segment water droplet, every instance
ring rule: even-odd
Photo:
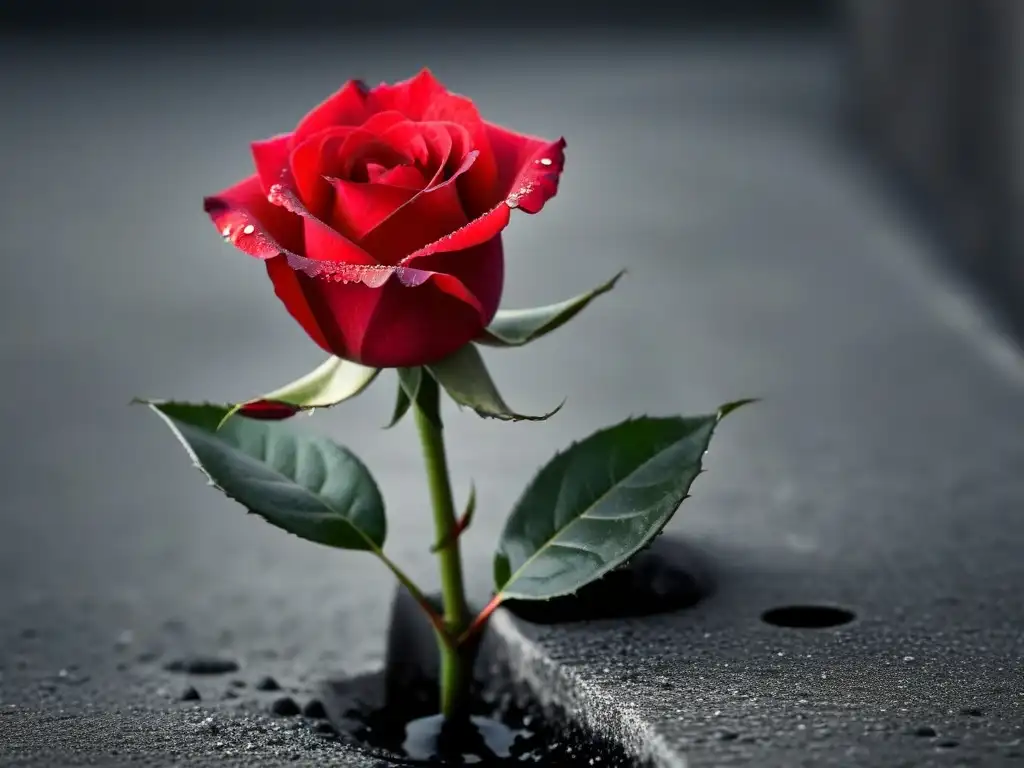
[[[229,237],[231,233],[231,229],[230,225],[226,225],[228,226],[225,226],[221,233],[224,238],[228,238]]]
[[[250,235],[254,233],[255,229],[254,225],[250,224],[245,226],[243,230],[243,234]]]
[[[541,165],[547,166],[551,166],[554,162],[549,158],[543,158],[538,161]]]

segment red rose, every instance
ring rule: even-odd
[[[512,207],[535,214],[555,192],[564,162],[564,144],[521,135],[482,120],[470,99],[449,93],[427,69],[406,82],[369,89],[354,80],[306,115],[293,132],[252,144],[256,174],[204,201],[204,208],[224,237],[241,250],[264,261],[278,297],[315,342],[334,355],[374,367],[410,367],[438,361],[477,337],[497,311],[503,284],[503,255],[500,233],[508,224]]]

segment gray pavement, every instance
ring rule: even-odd
[[[541,32],[523,39],[196,39],[37,43],[0,39],[0,151],[6,184],[0,195],[0,286],[4,503],[0,515],[0,763],[45,765],[130,760],[275,764],[299,755],[318,764],[360,765],[359,759],[263,714],[272,695],[252,692],[254,678],[271,673],[301,702],[326,675],[362,673],[380,663],[391,579],[365,555],[332,552],[282,535],[206,488],[170,436],[149,414],[125,405],[134,394],[224,400],[258,393],[316,365],[321,355],[278,307],[260,266],[219,243],[198,201],[249,171],[245,141],[282,130],[346,76],[394,80],[427,63],[453,88],[473,96],[487,116],[525,131],[568,138],[568,162],[560,194],[539,217],[518,216],[508,234],[508,306],[539,304],[576,294],[628,266],[629,277],[570,326],[531,348],[487,355],[508,402],[534,411],[570,398],[559,416],[544,424],[492,424],[452,410],[448,432],[457,489],[479,488],[478,519],[465,540],[474,596],[488,593],[490,551],[506,512],[537,465],[570,440],[633,413],[701,412],[741,396],[765,398],[723,424],[702,479],[669,530],[708,552],[720,585],[714,598],[678,616],[540,630],[500,618],[498,627],[520,647],[523,675],[583,707],[580,717],[669,763],[685,751],[692,765],[1000,765],[1024,755],[1022,463],[1024,459],[1024,361],[972,300],[932,266],[933,243],[910,226],[840,132],[837,64],[823,41],[567,38]],[[410,424],[384,432],[394,390],[386,377],[358,401],[305,422],[356,449],[376,475],[390,505],[390,554],[427,585],[434,583],[419,455]],[[782,630],[759,621],[763,609],[811,601],[841,604],[860,618],[837,631]],[[161,665],[188,652],[228,654],[243,666],[234,676],[198,680],[199,705],[174,700],[185,681]],[[221,701],[232,677],[248,682],[238,699]]]

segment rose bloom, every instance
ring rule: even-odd
[[[324,351],[372,367],[410,367],[436,362],[476,338],[494,316],[501,298],[504,270],[501,235],[514,208],[534,214],[555,194],[564,162],[564,139],[553,142],[516,133],[482,120],[471,100],[448,91],[427,69],[408,81],[371,88],[353,80],[306,115],[293,132],[251,144],[256,173],[204,202],[204,208],[224,238],[249,255],[264,260],[276,294],[309,335]]]

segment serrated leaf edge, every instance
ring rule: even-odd
[[[546,541],[513,573],[502,587],[497,590],[495,599],[514,599],[528,601],[545,601],[573,594],[579,589],[599,579],[628,561],[660,534],[685,500],[691,497],[689,489],[699,476],[705,472],[703,459],[708,449],[704,449],[697,461],[697,470],[687,491],[658,527],[653,529],[650,536],[642,540],[638,546],[628,551],[618,564],[600,569],[593,578],[576,588],[553,593],[541,598],[506,594],[506,588],[529,563],[559,535],[564,528],[558,531]],[[528,489],[546,467],[575,448],[579,444],[600,434],[625,425],[645,420],[661,420],[681,417],[657,417],[647,415],[636,417],[629,417],[621,422],[597,431],[585,438],[573,441],[570,445],[555,454],[534,476],[527,485]],[[711,431],[708,437],[708,446],[718,425],[725,416],[738,408],[756,400],[748,399],[725,404],[714,413],[695,417],[682,417],[686,418],[709,419],[711,423]],[[609,489],[587,508],[593,507],[612,491]],[[573,518],[573,522],[583,517],[585,513]]]
[[[193,449],[180,431],[172,418],[160,410],[159,405],[208,406],[225,409],[227,405],[208,402],[198,403],[164,400],[163,401],[135,399],[132,404],[143,404],[147,406],[162,419],[185,450],[193,464],[207,479],[210,485],[246,509],[247,513],[255,515],[276,528],[304,541],[307,540],[270,521],[266,516],[250,507],[241,500],[222,487],[204,467]],[[317,495],[303,491],[314,498],[323,507],[335,513],[340,520],[358,535],[367,545],[368,551],[378,556],[383,555],[383,543],[379,545],[367,536],[363,531],[323,502]],[[290,484],[295,484],[293,480],[273,469],[272,471]],[[358,462],[363,463],[356,456],[346,449]],[[384,533],[386,538],[387,531],[386,526]],[[216,431],[210,434],[216,435]]]
[[[569,303],[579,299],[579,304],[568,308],[569,316],[559,322],[560,314],[555,316],[522,341],[514,341],[488,327],[483,330],[484,335],[474,341],[479,344],[495,348],[503,348],[508,349],[521,347],[539,339],[558,329],[571,320],[582,311],[595,299],[611,291],[622,277],[627,274],[627,269],[622,269],[608,281],[578,296],[555,303]],[[514,311],[529,312],[548,308],[546,307],[515,309],[506,311]]]

